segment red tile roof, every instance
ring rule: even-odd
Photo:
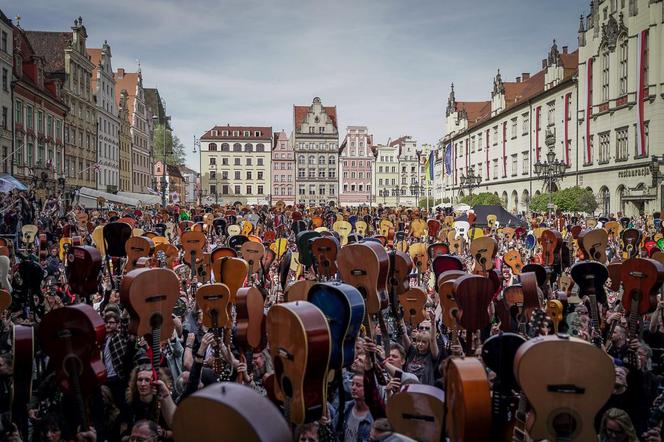
[[[457,102],[457,111],[465,111],[469,124],[471,124],[485,116],[486,114],[490,114],[491,108],[491,101],[485,101],[483,102]]]
[[[269,141],[271,142],[273,134],[272,127],[244,126],[233,126],[228,125],[224,126],[215,126],[206,132],[201,136],[201,140],[217,140],[221,139],[228,140],[235,140],[258,139]],[[226,130],[229,131],[229,135],[221,136],[222,130]],[[253,136],[255,131],[261,131],[261,136],[257,137]],[[250,131],[250,136],[246,138],[243,134],[244,131]],[[233,136],[233,131],[239,131],[239,136]],[[212,135],[213,130],[218,130],[218,135]]]
[[[24,31],[35,53],[45,58],[45,72],[65,72],[64,62],[65,50],[70,44],[72,40],[72,32],[56,32],[34,31]]]
[[[123,70],[125,69],[118,69],[114,75],[116,85],[115,89],[116,97],[116,102],[119,106],[122,89],[127,91],[127,109],[130,122],[133,121],[133,115],[137,89],[139,82],[139,73],[128,73]]]
[[[298,131],[310,110],[312,106],[294,106],[295,130]],[[323,109],[331,120],[335,129],[337,129],[337,121],[336,106],[328,107],[323,106]]]
[[[101,55],[102,49],[87,48],[86,50],[90,58],[90,59],[94,66],[94,69],[92,74],[91,85],[91,89],[95,94],[97,89],[96,87],[97,73],[99,64],[101,60]]]

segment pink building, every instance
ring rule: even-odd
[[[293,147],[289,141],[288,135],[283,131],[275,133],[273,138],[272,161],[272,178],[271,187],[272,205],[278,201],[284,201],[286,205],[291,205],[295,204],[295,156]]]
[[[373,135],[368,134],[368,130],[366,126],[348,126],[346,136],[340,148],[341,183],[341,188],[339,200],[340,205],[347,206],[369,205],[372,192],[372,163],[374,159],[371,148],[373,144]]]

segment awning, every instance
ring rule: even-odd
[[[116,195],[129,198],[139,201],[143,205],[153,205],[161,203],[161,197],[158,195],[154,195],[141,193],[123,192],[118,192]]]
[[[135,207],[139,206],[141,202],[139,200],[98,190],[85,187],[83,187],[78,190],[78,201],[80,205],[86,208],[97,208],[97,198],[101,197],[105,199],[107,203],[112,203],[125,205]]]
[[[28,187],[26,186],[17,179],[11,175],[6,173],[2,173],[4,174],[0,174],[0,192],[7,193],[15,189],[22,191],[27,191]]]

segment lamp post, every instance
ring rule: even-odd
[[[549,195],[549,201],[548,205],[549,219],[551,216],[551,211],[554,206],[552,199],[554,185],[559,181],[563,179],[566,171],[566,165],[564,161],[556,159],[555,146],[555,134],[552,132],[547,130],[545,139],[545,143],[549,150],[546,155],[546,162],[537,161],[534,165],[534,170],[539,179],[543,180],[548,191]]]
[[[421,156],[423,152],[422,147],[417,147],[416,149],[417,163],[417,168],[416,172],[417,176],[415,183],[416,192],[415,197],[416,195],[416,207],[420,207],[419,206],[420,184],[421,180]]]
[[[167,187],[166,176],[166,132],[167,124],[171,117],[169,116],[164,116],[163,131],[162,159],[162,167],[161,182],[160,186],[162,207],[166,207],[166,191]],[[159,116],[153,114],[153,121],[156,127],[159,123]]]
[[[481,174],[475,175],[474,166],[470,166],[469,170],[465,176],[461,174],[460,181],[460,188],[468,188],[469,192],[469,195],[472,195],[473,188],[479,187],[482,181]]]

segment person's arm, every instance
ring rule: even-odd
[[[191,332],[187,336],[186,345],[184,351],[183,366],[183,370],[188,371],[192,371],[192,366],[194,362],[193,350],[193,346],[195,339],[195,334]]]
[[[401,329],[402,345],[407,353],[410,348],[412,343],[408,334],[408,331],[405,325],[403,318],[400,321],[399,326]]]
[[[159,380],[155,382],[157,383],[158,389],[159,398],[161,406],[161,413],[164,420],[169,428],[172,428],[172,423],[174,414],[176,409],[176,405],[168,388],[163,381]]]

